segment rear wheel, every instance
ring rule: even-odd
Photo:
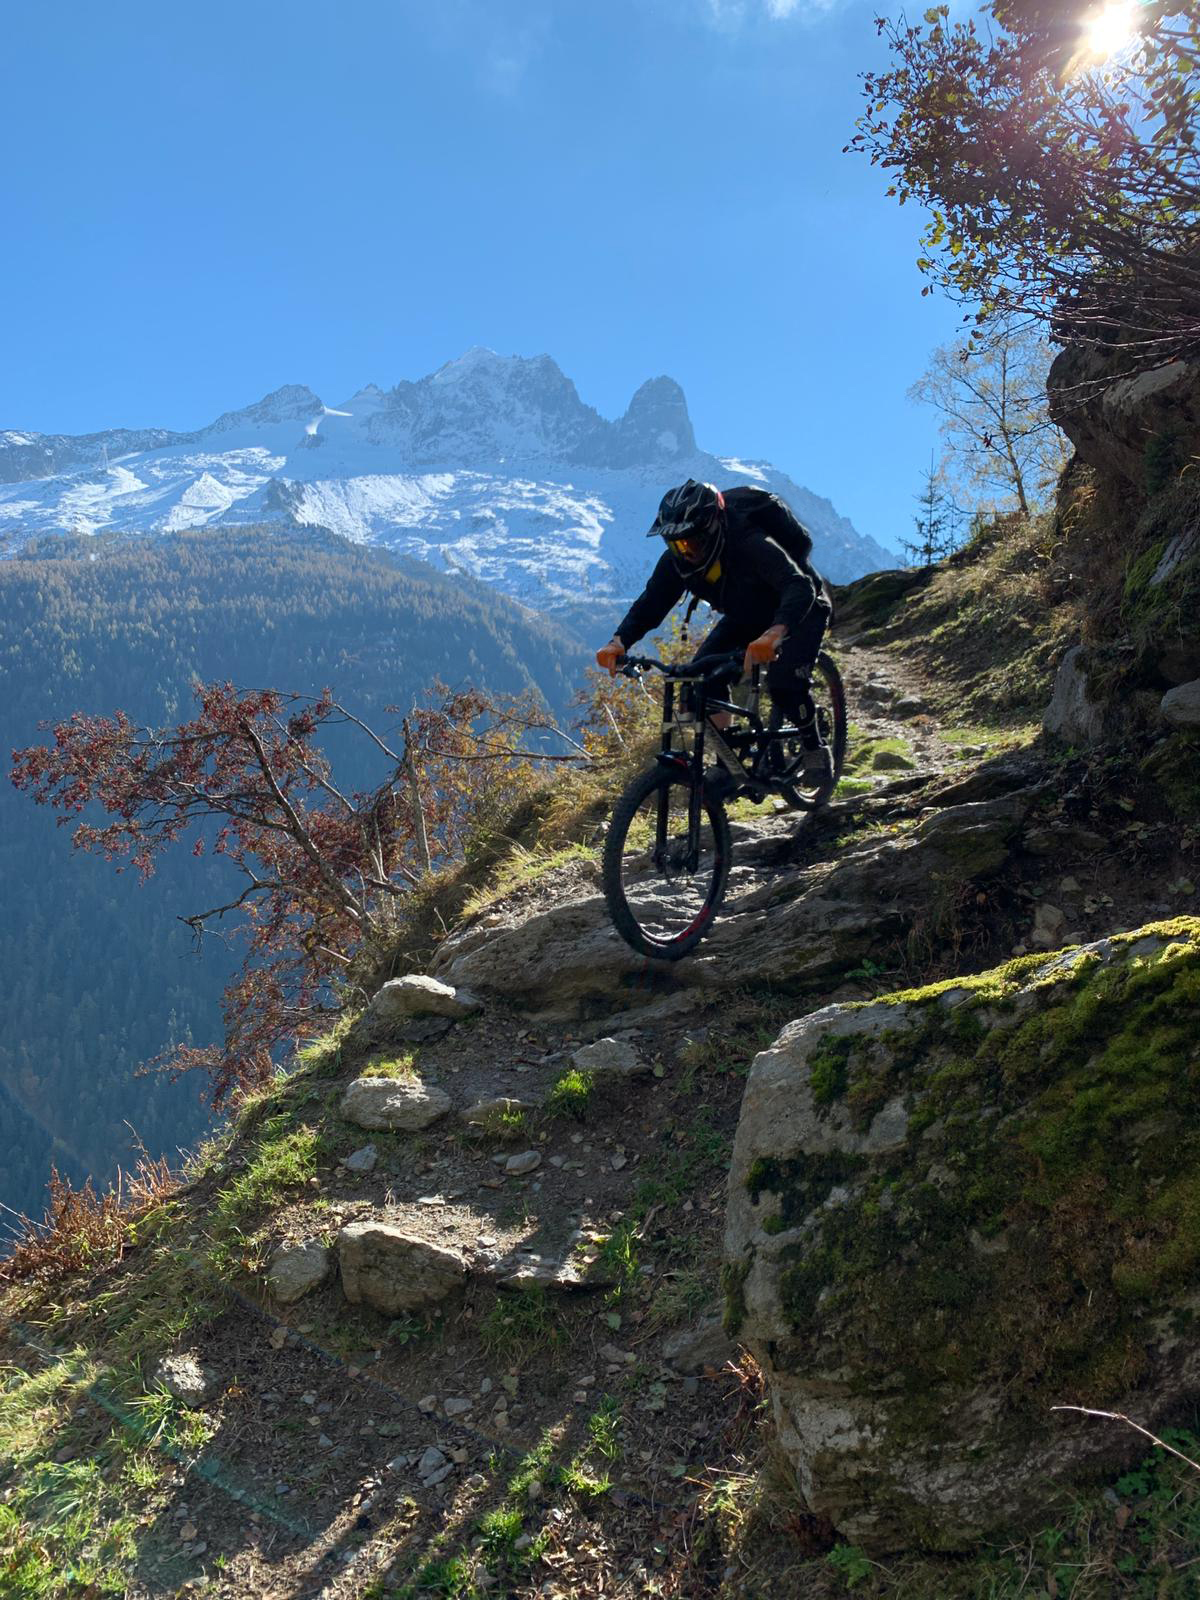
[[[803,776],[804,746],[800,731],[772,704],[765,719],[769,733],[774,735],[768,747],[768,770],[790,805],[799,809],[816,810],[828,803],[842,774],[847,750],[847,724],[845,690],[839,671],[831,656],[822,650],[815,664],[811,678],[811,693],[816,709],[817,723],[823,741],[830,750],[832,766],[831,776],[816,785],[807,785]]]
[[[695,835],[690,827],[695,778],[690,769],[663,766],[650,769],[632,782],[615,806],[605,842],[602,870],[603,889],[613,923],[626,942],[641,954],[663,960],[678,960],[694,949],[708,930],[723,895],[729,871],[731,846],[728,820],[721,802],[700,791]]]

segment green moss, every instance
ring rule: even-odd
[[[809,1060],[809,1076],[814,1099],[818,1105],[828,1105],[845,1095],[848,1076],[848,1061],[854,1041],[850,1036],[829,1036]]]
[[[746,1310],[744,1287],[749,1268],[749,1262],[735,1263],[727,1262],[721,1270],[721,1287],[724,1300],[723,1325],[727,1334],[732,1338],[737,1336],[745,1320]]]
[[[1114,939],[1119,959],[1032,957],[984,974],[890,997],[904,1006],[903,1025],[881,1037],[826,1042],[812,1058],[829,1084],[837,1061],[839,1090],[864,1124],[884,1100],[903,1095],[910,1116],[907,1146],[871,1162],[847,1153],[755,1162],[746,1184],[753,1199],[773,1196],[768,1229],[808,1225],[803,1241],[783,1255],[779,1295],[798,1342],[840,1339],[861,1382],[901,1384],[893,1426],[916,1429],[944,1383],[998,1382],[1031,1417],[1049,1401],[1126,1391],[1144,1367],[1146,1302],[1160,1303],[1200,1267],[1200,918],[1176,918]],[[1044,991],[1039,1005],[1023,1013],[997,1004],[1030,985]],[[941,1002],[951,990],[965,991],[953,1009]],[[825,1204],[838,1186],[849,1189],[839,1205]]]
[[[1184,822],[1200,821],[1200,735],[1181,731],[1172,734],[1155,747],[1142,763],[1141,773],[1156,783],[1173,814]]]

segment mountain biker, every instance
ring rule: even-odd
[[[645,635],[658,627],[687,590],[723,614],[693,657],[693,666],[711,657],[744,649],[744,672],[759,663],[768,665],[767,684],[775,704],[799,728],[803,750],[802,783],[818,787],[833,777],[832,755],[821,734],[811,693],[811,675],[832,611],[821,579],[810,563],[811,537],[781,498],[748,485],[725,490],[690,479],[664,495],[648,537],[660,536],[667,544],[641,595],[635,600],[610,641],[595,653],[598,664],[613,674],[623,656]],[[732,668],[727,678],[714,680],[725,691],[738,674]]]

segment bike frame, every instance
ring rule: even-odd
[[[662,765],[690,769],[693,775],[689,802],[687,870],[695,871],[699,861],[705,747],[710,740],[722,765],[741,783],[746,785],[755,799],[762,799],[776,787],[756,777],[724,735],[727,730],[716,729],[711,720],[713,713],[728,712],[742,723],[735,736],[737,745],[755,744],[761,752],[787,735],[771,733],[759,716],[762,670],[758,665],[751,670],[749,706],[707,694],[707,680],[722,669],[722,658],[717,658],[701,671],[667,669],[647,658],[629,658],[630,667],[643,669],[651,665],[667,672],[663,695],[662,736],[658,759]],[[670,823],[666,791],[659,799],[654,852],[660,865]],[[691,687],[696,710],[679,710],[680,691]],[[691,753],[685,749],[688,729],[692,731]],[[680,749],[675,742],[677,733],[685,747]]]

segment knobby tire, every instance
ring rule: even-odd
[[[728,818],[721,802],[702,794],[702,805],[712,830],[713,850],[711,873],[703,904],[691,926],[673,938],[661,939],[647,932],[628,900],[622,872],[625,844],[632,823],[649,797],[673,786],[689,797],[695,780],[690,770],[674,771],[664,766],[655,766],[631,782],[614,807],[605,841],[602,864],[602,887],[613,924],[623,939],[637,952],[655,960],[676,961],[690,953],[708,933],[727,884],[731,858],[731,838]],[[672,881],[662,874],[663,883]]]

